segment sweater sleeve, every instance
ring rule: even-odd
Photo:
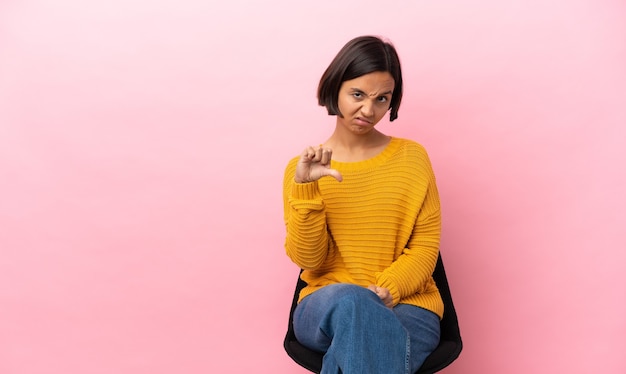
[[[424,293],[431,280],[438,256],[441,230],[441,217],[439,197],[434,175],[428,156],[424,153],[420,163],[419,172],[423,177],[421,181],[423,198],[411,236],[401,255],[385,270],[376,274],[376,284],[388,289],[393,297],[394,305],[398,303],[402,298],[418,293]]]
[[[284,216],[286,231],[285,249],[287,254],[292,261],[302,269],[312,270],[320,267],[325,260],[328,252],[329,235],[327,230],[325,208],[323,200],[319,190],[318,182],[304,183],[295,183],[294,179],[297,157],[289,163],[285,172],[283,184]]]

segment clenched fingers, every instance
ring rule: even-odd
[[[332,150],[329,148],[325,148],[321,147],[318,149],[319,159],[321,164],[326,166],[329,165],[332,157]]]
[[[338,171],[330,168],[332,156],[332,151],[330,148],[326,148],[321,145],[318,147],[308,147],[302,152],[300,161],[296,167],[295,181],[298,183],[303,183],[315,181],[325,176],[331,176],[340,181],[342,181],[342,176]]]
[[[381,287],[375,285],[371,285],[367,287],[369,288],[368,289],[375,293],[387,307],[392,308],[393,306],[393,298],[390,292],[387,288]]]

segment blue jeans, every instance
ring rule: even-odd
[[[311,349],[325,353],[321,374],[364,374],[368,373],[387,374],[405,374],[417,371],[425,359],[438,346],[440,335],[440,326],[439,317],[434,313],[412,305],[400,304],[392,309],[386,307],[375,293],[363,287],[350,284],[333,284],[320,289],[301,300],[294,313],[294,332],[299,342]]]

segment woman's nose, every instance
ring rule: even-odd
[[[369,117],[373,116],[374,112],[373,111],[373,105],[370,100],[364,100],[361,107],[361,112],[363,115],[364,116]]]

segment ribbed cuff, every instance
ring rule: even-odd
[[[401,297],[397,287],[395,283],[389,278],[391,277],[386,276],[382,273],[376,273],[376,285],[388,289],[393,299],[393,304],[396,305],[399,303]]]
[[[292,198],[299,200],[312,200],[319,199],[320,195],[318,187],[318,181],[307,183],[293,183],[292,190]]]

